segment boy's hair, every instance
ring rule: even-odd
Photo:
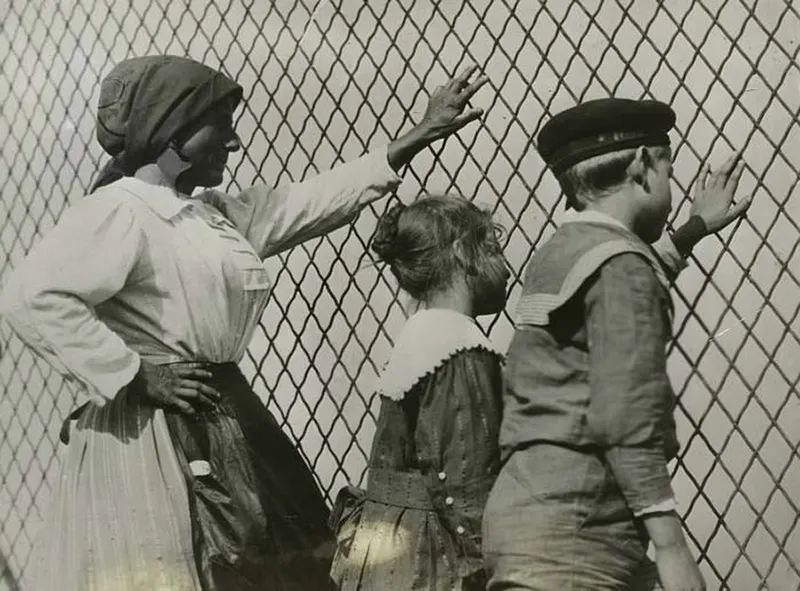
[[[460,196],[446,195],[425,196],[407,207],[401,203],[393,205],[379,220],[371,247],[381,261],[389,265],[401,288],[418,300],[424,300],[432,294],[449,286],[455,273],[461,270],[469,276],[482,274],[493,250],[499,248],[497,233],[503,229],[493,222],[490,214]]]
[[[579,211],[584,210],[588,203],[602,197],[607,193],[623,183],[627,175],[627,169],[633,161],[636,153],[636,147],[603,154],[581,161],[568,168],[557,178],[567,198],[568,205]],[[670,158],[670,147],[657,146],[647,148],[656,160]]]

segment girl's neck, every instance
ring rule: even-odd
[[[471,294],[466,285],[456,285],[446,289],[432,294],[422,302],[420,307],[423,309],[445,309],[454,311],[468,316],[474,318],[475,316],[474,307]]]

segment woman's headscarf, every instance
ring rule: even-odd
[[[222,100],[229,99],[238,104],[242,96],[242,88],[227,76],[191,59],[174,56],[148,56],[126,60],[115,66],[102,82],[97,115],[97,138],[102,147],[113,158],[101,171],[93,186],[92,191],[127,175],[131,175],[140,167],[157,159],[166,149],[176,134]]]

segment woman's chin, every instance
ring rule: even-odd
[[[223,183],[224,171],[218,171],[211,169],[213,170],[208,170],[204,177],[203,181],[201,186],[212,188],[210,187],[216,187]]]

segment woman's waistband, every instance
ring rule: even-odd
[[[199,364],[200,367],[212,374],[212,381],[218,381],[221,379],[231,379],[229,378],[245,379],[237,362],[232,361],[226,362],[216,362],[183,360],[176,360],[166,361],[162,359],[160,363],[144,358],[144,359],[153,363],[167,367],[185,364]]]
[[[170,365],[196,363],[202,364],[210,367],[215,366],[237,365],[238,361],[234,360],[220,361],[212,361],[194,358],[190,358],[190,356],[178,354],[173,352],[159,351],[142,351],[136,350],[142,360],[155,365]]]
[[[212,362],[200,362],[203,367],[215,375],[220,375],[232,373],[242,374],[237,362],[230,361],[232,362],[222,362],[218,363]]]

